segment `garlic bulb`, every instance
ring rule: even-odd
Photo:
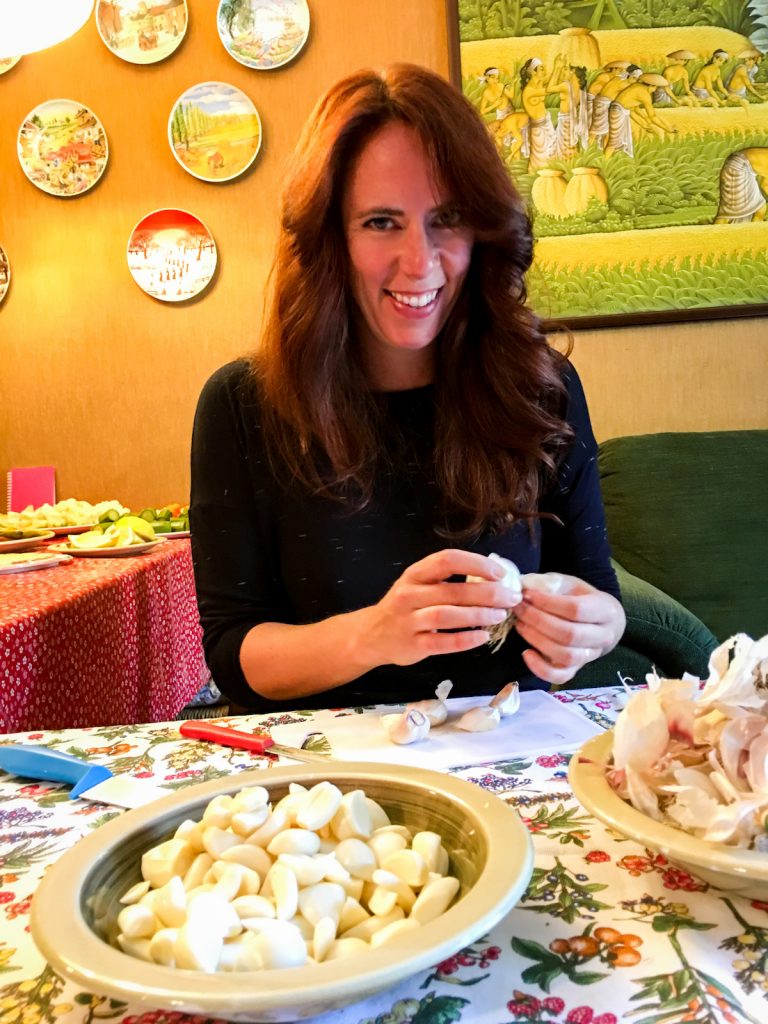
[[[514,714],[519,710],[520,704],[520,699],[519,686],[517,682],[512,682],[503,687],[489,703],[490,707],[497,709],[502,717],[508,717]]]
[[[490,731],[498,727],[500,723],[501,715],[498,708],[489,705],[482,707],[476,707],[467,711],[456,724],[459,729],[470,732]]]
[[[451,680],[444,680],[437,686],[435,698],[412,703],[406,705],[406,711],[417,710],[426,715],[431,727],[438,726],[446,722],[448,710],[444,702],[451,690],[453,685]]]
[[[400,744],[407,744],[421,740],[427,737],[430,729],[430,720],[420,709],[412,708],[400,714],[384,715],[381,719],[382,725],[387,733],[388,737],[392,742]]]

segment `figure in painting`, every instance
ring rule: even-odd
[[[764,220],[766,216],[768,189],[768,147],[753,147],[734,152],[726,158],[720,173],[720,199],[715,224],[738,223]]]
[[[697,58],[691,51],[682,49],[667,53],[667,60],[671,62],[663,69],[662,76],[669,82],[669,87],[657,87],[652,96],[652,101],[655,105],[698,106],[699,102],[691,90],[691,86],[686,63]]]
[[[643,72],[637,65],[627,63],[621,67],[617,65],[612,68],[613,74],[603,85],[595,96],[593,103],[590,127],[590,140],[596,142],[600,148],[605,148],[610,129],[609,116],[611,105],[619,94],[634,80]]]
[[[546,96],[557,91],[561,96],[569,90],[570,86],[560,80],[564,65],[564,58],[559,56],[555,59],[551,75],[547,78],[545,68],[541,60],[535,57],[527,60],[521,69],[522,101],[523,110],[529,116],[528,135],[528,173],[548,165],[550,161],[557,153],[558,138],[548,110],[545,105]]]
[[[729,58],[728,53],[722,49],[714,50],[712,57],[704,66],[694,80],[692,88],[693,95],[699,100],[701,105],[720,107],[730,102],[737,102],[746,107],[747,100],[728,91],[722,79],[722,66]]]
[[[606,157],[620,151],[634,157],[634,147],[632,131],[633,124],[642,130],[656,135],[662,139],[669,133],[674,133],[675,129],[669,128],[658,116],[654,110],[651,95],[654,89],[668,86],[668,81],[659,74],[641,74],[625,88],[621,90],[609,107],[609,133],[605,151]]]
[[[560,106],[556,126],[557,144],[556,148],[557,156],[564,159],[570,159],[579,149],[587,147],[589,134],[589,124],[586,87],[586,68],[569,65],[564,68],[563,83],[567,88],[560,93]]]
[[[765,101],[766,97],[754,84],[754,77],[757,72],[759,62],[762,56],[758,50],[750,48],[736,55],[740,62],[731,73],[725,83],[726,90],[733,96],[746,99],[748,92],[761,102]]]
[[[479,108],[481,116],[486,119],[492,114],[498,122],[508,115],[514,110],[514,91],[511,86],[500,79],[500,69],[496,67],[487,67],[482,77],[486,84],[481,96]]]

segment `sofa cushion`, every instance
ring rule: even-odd
[[[740,631],[757,638],[768,632],[768,430],[663,433],[612,438],[600,444],[599,462],[609,537],[614,557],[630,573],[652,584],[693,612],[721,641]]]

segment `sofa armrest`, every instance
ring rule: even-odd
[[[704,623],[675,599],[646,581],[630,573],[613,560],[621,592],[627,623],[621,644],[645,656],[670,678],[680,678],[685,671],[701,677],[707,676],[709,655],[718,645],[719,641]]]

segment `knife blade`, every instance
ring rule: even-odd
[[[162,789],[143,779],[136,779],[126,775],[115,776],[107,766],[94,764],[70,754],[39,745],[26,744],[0,746],[0,769],[13,775],[34,779],[73,783],[69,798],[73,800],[79,798],[126,808],[135,808],[168,795],[170,790]]]
[[[219,725],[214,725],[198,720],[187,720],[180,725],[179,730],[183,737],[202,740],[259,753],[270,752],[302,762],[329,762],[329,756],[321,753],[283,745],[275,742],[267,732],[247,732]]]

